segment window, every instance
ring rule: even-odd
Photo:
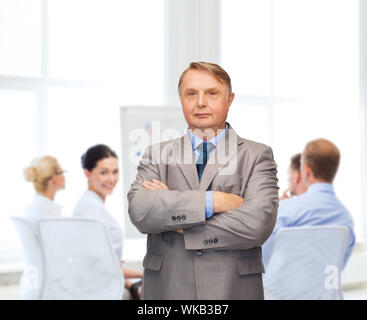
[[[32,199],[34,191],[31,185],[25,182],[22,176],[22,170],[34,157],[50,154],[58,158],[62,167],[68,171],[66,175],[66,190],[57,194],[56,201],[62,205],[66,215],[70,215],[76,202],[87,187],[80,164],[80,156],[89,146],[99,143],[106,143],[121,155],[120,136],[119,107],[123,105],[164,104],[164,0],[153,1],[145,0],[130,1],[122,0],[1,0],[0,5],[0,124],[1,144],[3,149],[1,164],[4,170],[0,190],[4,196],[1,203],[0,230],[0,251],[10,248],[20,248],[18,237],[9,219],[13,215],[22,215],[25,205]],[[122,182],[107,203],[114,217],[123,225],[123,213]]]
[[[227,0],[222,2],[221,64],[232,76],[234,91],[237,95],[232,107],[235,112],[236,125],[233,127],[242,135],[272,145],[278,167],[278,177],[281,190],[287,188],[287,170],[291,155],[302,151],[307,142],[318,137],[324,137],[334,142],[339,148],[342,154],[340,167],[334,184],[337,195],[353,215],[357,235],[361,234],[360,128],[359,111],[359,68],[358,64],[359,42],[359,23],[358,0],[341,0],[337,1],[296,0]],[[251,120],[248,124],[247,119],[257,121],[258,127]]]
[[[32,195],[32,190],[24,181],[21,168],[25,166],[24,161],[31,158],[37,151],[37,96],[31,91],[0,90],[0,125],[1,147],[1,158],[0,162],[2,170],[0,188],[1,200],[0,231],[0,243],[7,247],[15,245],[19,247],[18,238],[14,231],[8,216],[18,214],[23,211],[24,207],[18,199],[21,198],[22,202],[30,199]],[[4,249],[0,247],[0,252]]]
[[[270,96],[272,88],[272,72],[271,68],[272,56],[272,45],[271,32],[272,25],[271,6],[272,0],[266,0],[252,1],[250,0],[228,0],[221,3],[222,20],[221,31],[221,62],[226,71],[230,74],[234,91],[243,95],[258,96]]]
[[[41,27],[42,22],[41,15],[41,0],[1,0],[0,5],[0,74],[5,75],[20,76],[39,77],[41,74],[41,40],[42,36]]]

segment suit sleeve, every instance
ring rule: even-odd
[[[157,162],[154,158],[153,153],[153,148],[150,146],[145,152],[143,157],[138,167],[138,171],[136,179],[131,186],[128,195],[128,210],[131,221],[141,233],[159,233],[194,227],[205,223],[205,206],[206,202],[205,191],[193,190],[178,191],[172,190],[149,191],[142,186],[143,181],[155,179],[162,181]]]
[[[244,197],[245,201],[241,206],[229,212],[216,214],[210,219],[206,221],[205,225],[195,227],[184,231],[185,247],[188,250],[206,249],[217,250],[243,250],[261,246],[271,234],[275,224],[277,215],[278,199],[277,172],[276,165],[273,159],[273,154],[270,147],[266,147],[258,156],[248,182]]]

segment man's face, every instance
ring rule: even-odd
[[[300,171],[292,169],[290,166],[288,169],[288,187],[289,191],[292,196],[297,195],[297,187],[296,189],[297,183],[297,179],[298,179],[300,175]]]
[[[190,129],[194,129],[198,128],[203,130],[209,128],[214,130],[219,129],[224,129],[228,111],[234,97],[233,92],[228,98],[228,91],[226,85],[217,80],[211,73],[201,70],[189,70],[184,77],[181,87],[180,93],[180,97],[183,109],[184,116],[188,124]]]

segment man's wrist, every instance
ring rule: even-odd
[[[222,192],[218,191],[213,191],[213,212],[216,213],[220,213],[222,209],[221,206]]]
[[[213,191],[206,191],[206,199],[205,214],[205,218],[207,219],[211,218],[214,212],[213,194]]]
[[[228,212],[238,207],[243,203],[244,199],[241,197],[237,195],[223,192],[219,191],[214,191],[213,196],[213,212],[215,213],[219,213]]]

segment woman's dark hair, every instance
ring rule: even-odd
[[[103,159],[111,157],[118,158],[116,154],[112,149],[107,146],[102,144],[98,144],[89,148],[82,156],[81,159],[82,168],[91,171],[97,166],[97,162]]]

